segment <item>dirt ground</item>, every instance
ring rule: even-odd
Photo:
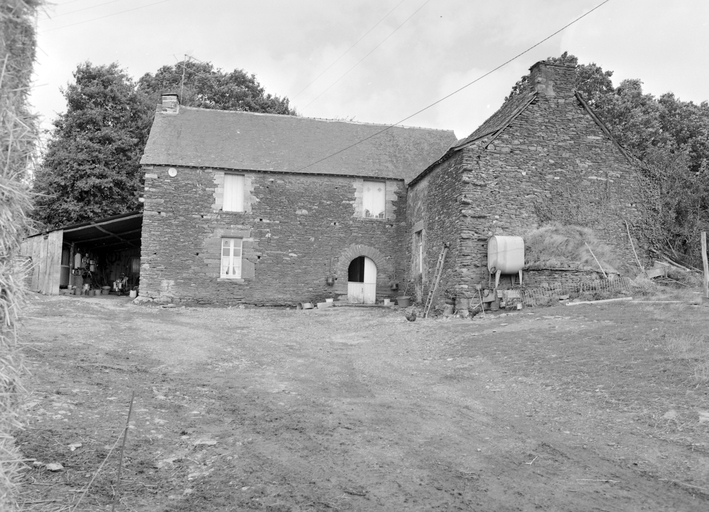
[[[307,311],[278,309],[164,308],[133,305],[127,297],[31,297],[23,329],[28,369],[28,427],[17,435],[28,465],[22,488],[23,511],[110,510],[114,491],[120,496],[116,511],[534,511],[709,511],[709,411],[708,306],[627,302],[541,308],[468,319],[431,319],[408,322],[397,308],[341,308]],[[120,445],[133,391],[135,398],[124,452],[121,484],[117,487]],[[64,469],[51,472],[52,463],[60,463]]]

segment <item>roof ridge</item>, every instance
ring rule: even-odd
[[[300,120],[328,122],[333,123],[342,123],[354,125],[382,127],[383,128],[396,128],[420,130],[455,133],[453,129],[434,128],[386,123],[377,123],[358,121],[353,121],[341,119],[335,119],[311,117],[286,114],[280,114],[256,112],[237,110],[213,109],[206,108],[180,105],[180,110],[184,109],[198,111],[216,112],[234,114],[243,114],[259,116],[287,117]]]

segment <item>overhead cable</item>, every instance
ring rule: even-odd
[[[292,102],[296,98],[306,90],[321,77],[349,52],[361,41],[389,16],[392,12],[398,8],[406,0],[402,0],[393,8],[373,26],[344,52],[321,72],[318,76],[309,83],[294,96],[290,98]]]
[[[41,34],[70,27],[95,21],[117,15],[137,10],[172,1],[173,0],[160,0],[160,1],[121,11],[103,16],[90,19],[70,24],[52,28],[38,32]]]
[[[543,39],[494,68],[468,83],[421,109],[413,113],[393,124],[389,125],[378,131],[350,145],[296,170],[293,172],[299,172],[315,165],[335,156],[379,135],[427,110],[451,97],[495,72],[537,47],[587,16],[610,1],[611,0],[605,0],[582,15],[573,20]]]
[[[322,96],[354,69],[363,61],[373,53],[385,42],[391,37],[423,8],[431,0],[426,0],[422,5],[407,18],[383,40],[378,44],[368,53],[350,68],[334,82],[311,101],[304,108],[306,108],[316,101]]]

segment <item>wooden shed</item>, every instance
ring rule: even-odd
[[[49,295],[58,295],[61,289],[81,288],[86,284],[95,289],[110,285],[123,274],[127,279],[127,286],[133,288],[138,286],[140,270],[140,254],[142,223],[142,212],[131,212],[115,216],[63,227],[50,232],[37,234],[24,240],[21,249],[21,254],[27,261],[27,285],[30,290]]]

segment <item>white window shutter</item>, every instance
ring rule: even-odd
[[[225,174],[224,179],[224,190],[223,211],[242,212],[244,211],[244,175]]]

